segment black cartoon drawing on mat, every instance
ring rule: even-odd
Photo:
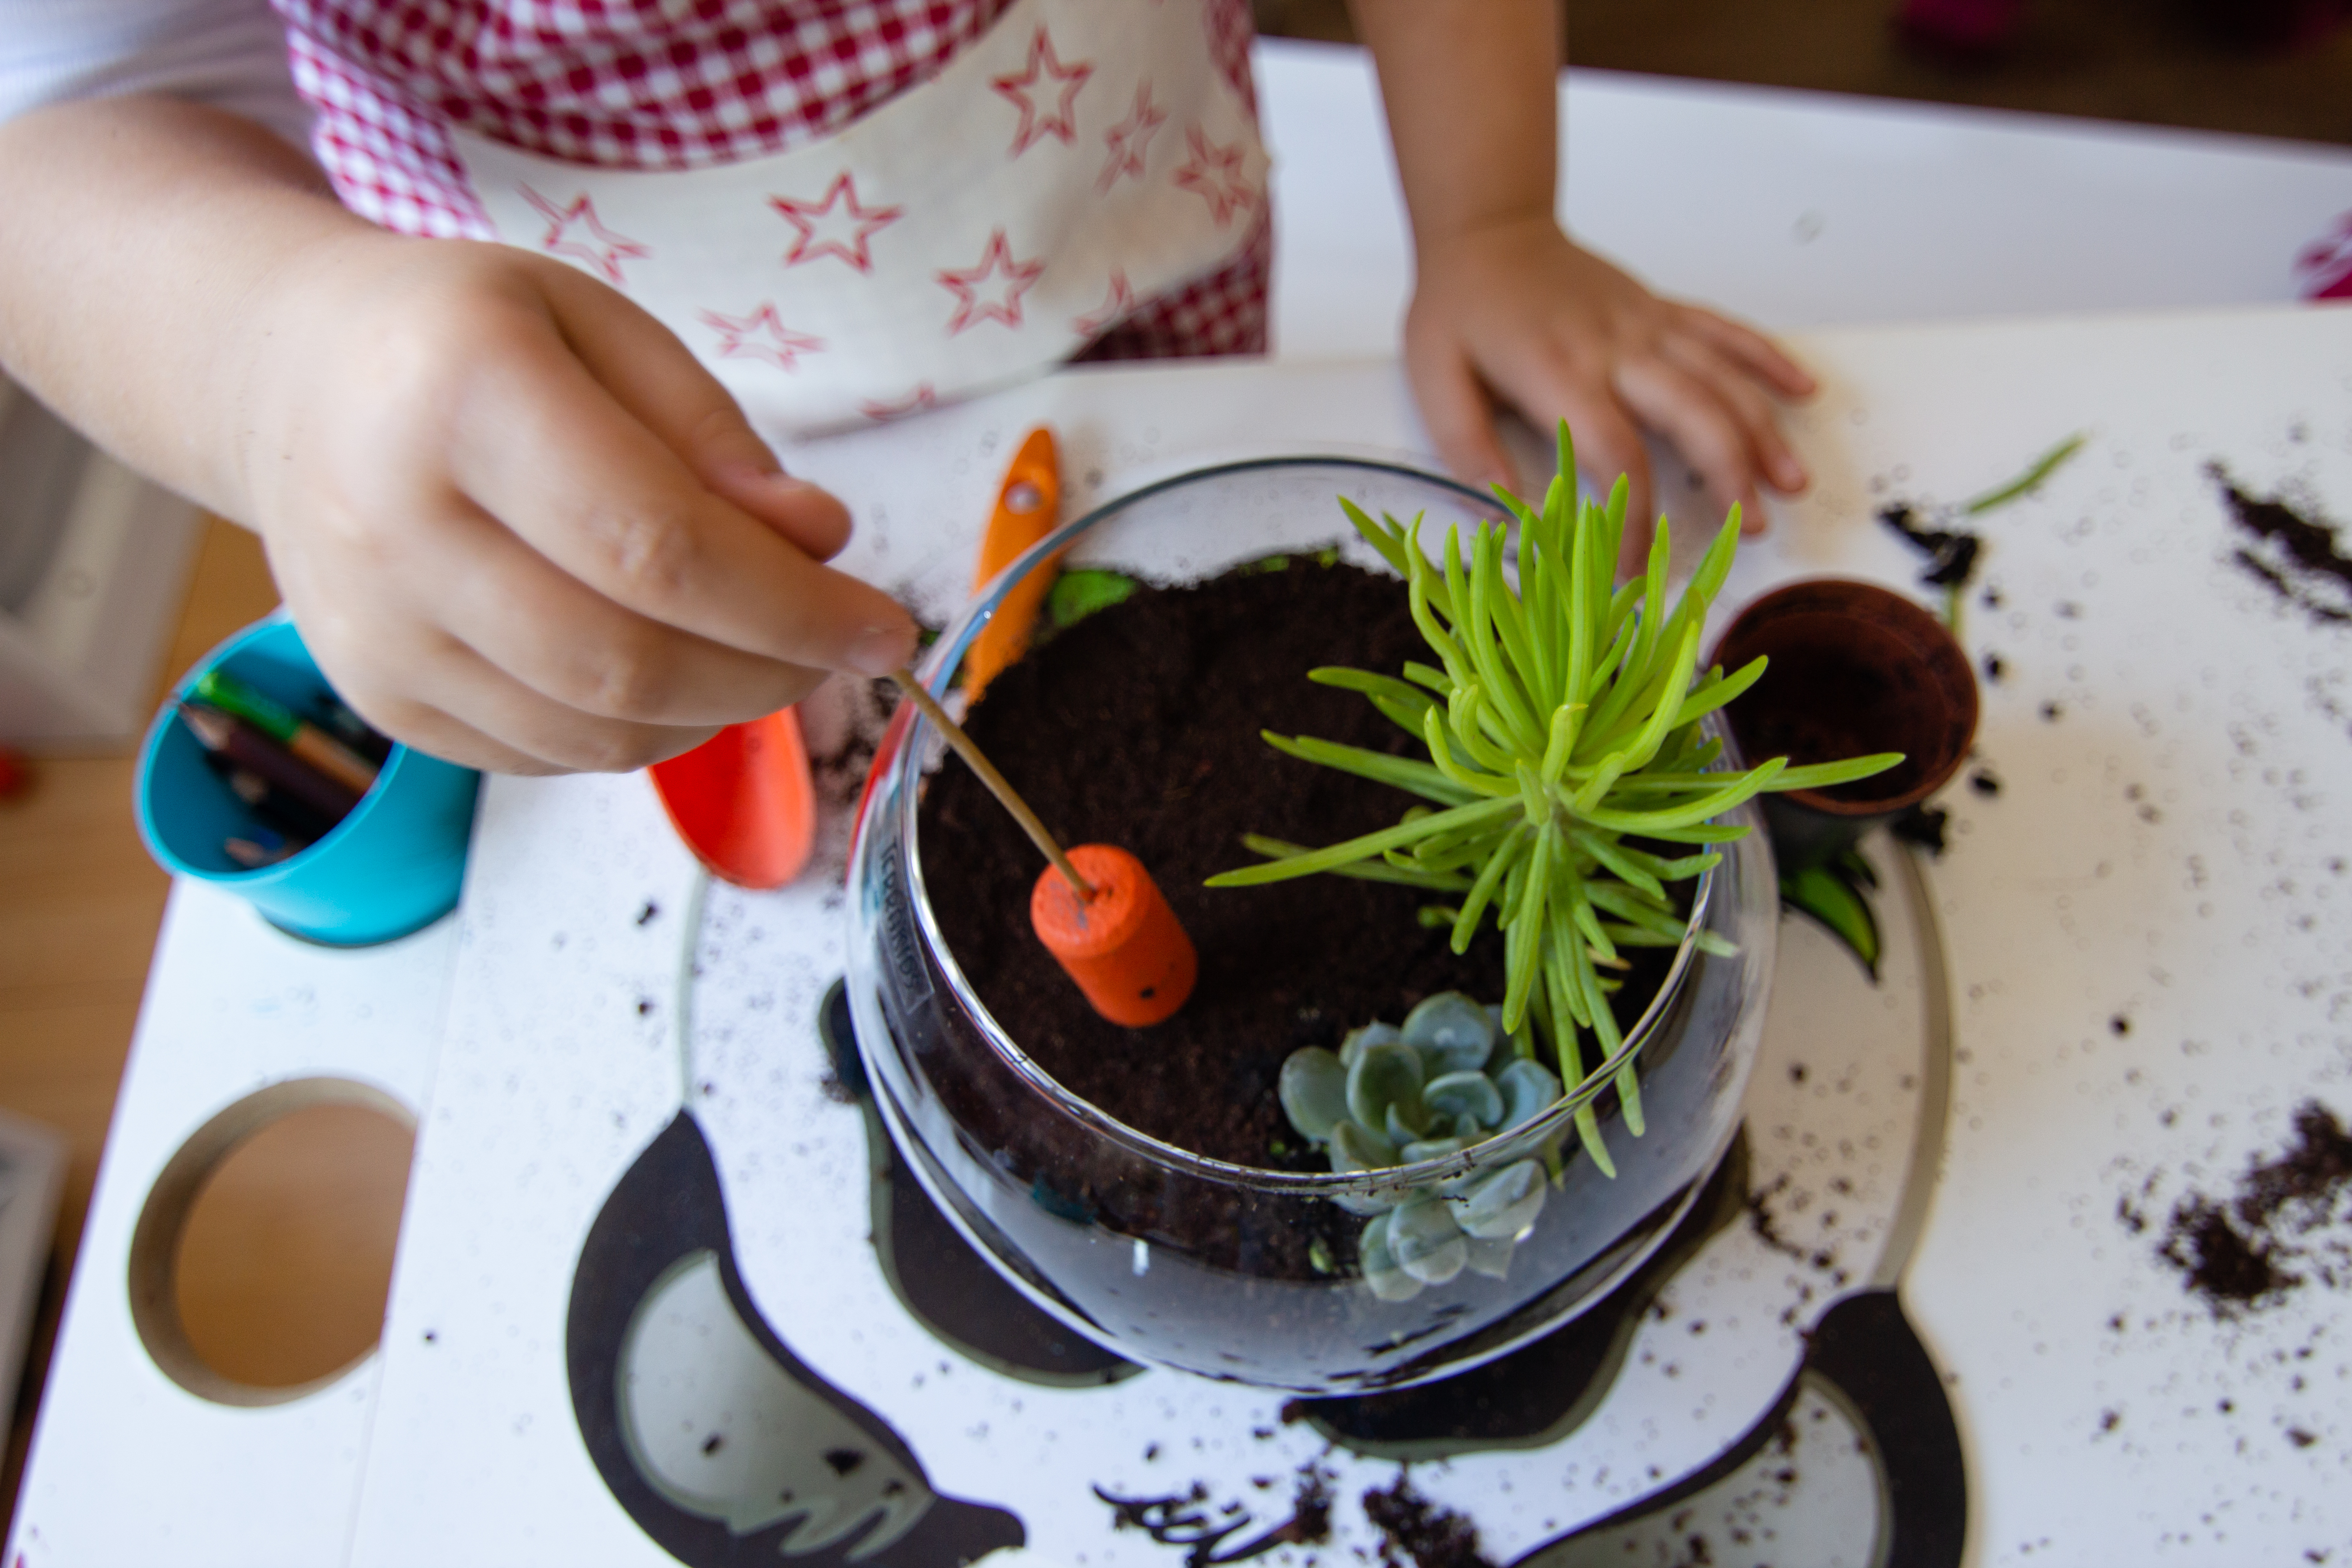
[[[858,1055],[845,986],[836,980],[820,1004],[817,1026],[835,1082],[854,1099],[862,1115],[868,1165],[872,1241],[886,1280],[899,1302],[935,1339],[968,1359],[1010,1378],[1046,1386],[1089,1387],[1121,1381],[1144,1370],[1090,1341],[1032,1304],[990,1267],[956,1230],[900,1158],[876,1110]]]
[[[600,1476],[649,1537],[694,1568],[750,1562],[954,1568],[1029,1536],[1008,1509],[939,1496],[908,1440],[798,1357],[752,1302],[738,1271],[710,1142],[684,1109],[627,1169],[590,1230],[573,1282],[567,1348],[575,1415]],[[1957,1565],[1963,1552],[1967,1488],[1958,1432],[1940,1377],[1904,1313],[1895,1289],[1922,1226],[1942,1140],[1949,1060],[1949,998],[1925,885],[1909,852],[1891,845],[1880,858],[1919,952],[1924,1020],[1920,1124],[1876,1268],[1811,1330],[1802,1364],[1747,1429],[1696,1474],[1662,1477],[1640,1501],[1518,1552],[1511,1568],[1590,1568],[1633,1562],[1764,1560],[1828,1563]],[[1207,1551],[1190,1533],[1140,1529],[1136,1545],[1188,1561],[1225,1561],[1236,1540],[1257,1551],[1346,1550],[1353,1528],[1330,1512],[1333,1454],[1406,1467],[1484,1452],[1551,1449],[1601,1409],[1658,1294],[1720,1232],[1758,1216],[1744,1133],[1665,1247],[1605,1302],[1551,1337],[1440,1384],[1355,1398],[1295,1401],[1282,1412],[1330,1444],[1312,1469],[1317,1528],[1264,1528],[1255,1496],[1215,1513]],[[1007,1378],[1082,1395],[1141,1372],[1030,1304],[969,1248],[898,1160],[866,1094],[846,1007],[836,986],[814,1020],[834,1082],[862,1108],[874,1251],[888,1288],[925,1335],[952,1353]],[[1415,1531],[1439,1531],[1469,1546],[1463,1568],[1489,1568],[1473,1519],[1450,1515],[1418,1496],[1405,1468],[1363,1495],[1363,1513],[1390,1561],[1419,1560]]]
[[[912,1449],[896,1432],[809,1367],[772,1331],[750,1300],[736,1268],[720,1188],[709,1145],[690,1112],[682,1110],[625,1173],[591,1226],[574,1274],[565,1341],[570,1386],[579,1430],[606,1486],[653,1541],[693,1568],[791,1562],[900,1568],[955,1568],[1026,1538],[1021,1521],[1007,1510],[937,1495]]]
[[[1866,1568],[1956,1568],[1963,1558],[1967,1480],[1958,1428],[1941,1380],[1895,1290],[1923,1227],[1943,1141],[1950,1053],[1950,1001],[1926,884],[1910,852],[1894,848],[1896,879],[1920,941],[1924,994],[1923,1116],[1885,1247],[1865,1289],[1837,1302],[1811,1330],[1803,1364],[1751,1428],[1707,1467],[1623,1510],[1524,1552],[1513,1568],[1621,1568],[1624,1563],[1734,1562],[1759,1549],[1766,1560]],[[1370,1458],[1436,1461],[1482,1450],[1547,1448],[1583,1423],[1603,1397],[1657,1292],[1717,1231],[1742,1218],[1750,1183],[1744,1130],[1691,1211],[1656,1256],[1602,1303],[1547,1338],[1440,1383],[1381,1394],[1297,1402],[1285,1413],[1307,1420],[1338,1446]]]
[[[1951,1001],[1929,891],[1912,853],[1897,848],[1890,857],[1920,941],[1926,1039],[1921,1056],[1923,1114],[1885,1244],[1865,1288],[1834,1304],[1811,1331],[1805,1362],[1772,1409],[1711,1466],[1657,1494],[1526,1553],[1513,1568],[1590,1568],[1654,1561],[1727,1562],[1760,1545],[1770,1560],[1872,1568],[1957,1568],[1963,1559],[1967,1517],[1966,1458],[1944,1383],[1899,1300],[1898,1286],[1923,1230],[1943,1145],[1949,1095]]]

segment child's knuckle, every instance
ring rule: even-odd
[[[613,638],[601,648],[589,671],[588,703],[594,711],[617,720],[650,720],[661,717],[677,687],[677,659],[666,638],[648,628]]]
[[[702,553],[691,516],[681,506],[657,505],[607,511],[593,530],[601,542],[607,567],[620,591],[630,597],[655,604],[668,604],[685,594],[694,579]]]

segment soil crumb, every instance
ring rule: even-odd
[[[1197,1480],[1184,1492],[1148,1498],[1124,1498],[1095,1487],[1096,1496],[1112,1508],[1114,1530],[1140,1530],[1161,1545],[1183,1548],[1186,1568],[1214,1568],[1253,1560],[1284,1547],[1324,1545],[1330,1540],[1333,1472],[1313,1458],[1298,1468],[1290,1518],[1250,1534],[1257,1521],[1241,1502],[1213,1503],[1207,1484]],[[1270,1485],[1268,1477],[1256,1484]]]
[[[1980,537],[1970,531],[1933,528],[1908,502],[1899,502],[1882,509],[1877,521],[1898,534],[1921,553],[1926,563],[1921,580],[1924,584],[1937,586],[1965,584],[1972,573],[1981,548]]]
[[[1293,1500],[1292,1542],[1298,1544],[1320,1544],[1330,1539],[1332,1505],[1331,1472],[1311,1460],[1299,1470]]]
[[[2307,1281],[2339,1289],[2352,1285],[2352,1135],[2331,1109],[2309,1100],[2294,1113],[2294,1142],[2280,1158],[2251,1166],[2229,1195],[2191,1194],[2176,1205],[2158,1250],[2160,1258],[2180,1272],[2187,1288],[2221,1319],[2268,1307]]]
[[[2217,1314],[2252,1305],[2301,1281],[2281,1271],[2272,1261],[2270,1244],[2262,1237],[2247,1235],[2231,1225],[2225,1207],[2202,1197],[2190,1197],[2176,1207],[2162,1248],[2162,1256],[2182,1273],[2189,1289],[2208,1301]]]
[[[1897,838],[1925,850],[1938,858],[1947,850],[1950,813],[1947,808],[1914,805],[1889,824],[1889,831]]]
[[[1390,1488],[1366,1490],[1361,1500],[1367,1518],[1381,1531],[1381,1558],[1389,1568],[1402,1568],[1408,1561],[1418,1568],[1496,1568],[1480,1550],[1476,1528],[1467,1518],[1438,1506],[1412,1489],[1409,1476],[1402,1473]]]
[[[2336,526],[2323,517],[2304,514],[2276,497],[2257,499],[2237,485],[2219,463],[2208,464],[2207,472],[2221,488],[2232,521],[2248,540],[2232,552],[2231,562],[2265,583],[2274,593],[2317,623],[2352,624],[2352,560],[2338,549]]]

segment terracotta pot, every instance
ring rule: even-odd
[[[1761,597],[1738,615],[1717,645],[1714,659],[1728,671],[1762,655],[1770,662],[1763,678],[1727,710],[1743,753],[1752,762],[1787,753],[1797,765],[1879,752],[1901,752],[1906,760],[1885,773],[1850,784],[1763,796],[1775,849],[1785,870],[1822,863],[1844,851],[1868,828],[1921,803],[1948,782],[1970,750],[1979,715],[1978,690],[1968,656],[1940,620],[1907,597],[1873,584],[1840,578],[1793,583]]]

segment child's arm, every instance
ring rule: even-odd
[[[0,126],[0,365],[127,462],[262,534],[278,583],[324,670],[356,708],[388,732],[457,760],[513,772],[630,768],[688,748],[722,724],[792,702],[830,668],[884,674],[913,652],[912,621],[883,593],[820,564],[846,541],[845,509],[816,488],[783,478],[730,397],[667,331],[617,293],[570,268],[502,246],[396,237],[345,213],[294,150],[236,117],[193,104],[137,96],[57,105]]]
[[[1809,395],[1813,380],[1760,334],[1705,310],[1664,300],[1564,236],[1555,221],[1557,67],[1560,52],[1558,0],[1350,0],[1357,30],[1374,56],[1414,236],[1418,282],[1405,328],[1405,362],[1424,418],[1443,457],[1459,473],[1480,481],[1512,479],[1490,417],[1496,399],[1517,405],[1540,430],[1565,416],[1590,472],[1633,476],[1632,517],[1652,517],[1642,427],[1663,433],[1688,458],[1720,505],[1741,501],[1749,529],[1761,527],[1758,485],[1794,493],[1808,477],[1779,431],[1772,397]]]

